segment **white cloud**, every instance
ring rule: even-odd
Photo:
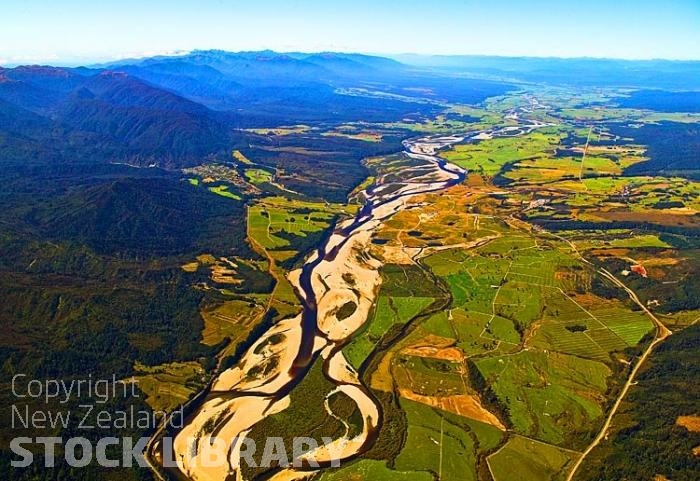
[[[110,60],[117,60],[133,58],[137,59],[158,56],[174,56],[181,55],[185,54],[189,52],[188,50],[146,50],[142,51],[134,51],[114,54],[109,57]]]

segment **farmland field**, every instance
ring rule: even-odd
[[[545,479],[554,480],[565,480],[566,469],[578,454],[559,449],[553,446],[526,439],[515,435],[497,452],[489,456],[488,460],[492,475],[495,481],[536,481]],[[517,471],[512,468],[518,466]]]

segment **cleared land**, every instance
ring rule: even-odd
[[[557,447],[514,435],[498,452],[488,457],[488,463],[492,474],[495,481],[523,481],[560,480],[565,479],[566,470],[578,454],[557,448]]]

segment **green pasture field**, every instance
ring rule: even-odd
[[[350,210],[339,204],[331,204],[315,203],[296,200],[289,200],[279,197],[265,199],[261,202],[249,208],[248,222],[250,235],[266,249],[282,250],[291,246],[290,240],[275,235],[275,233],[284,233],[305,238],[310,233],[319,232],[327,228],[331,223],[336,215]]]
[[[563,119],[579,121],[585,121],[626,120],[647,123],[654,123],[666,121],[684,123],[695,123],[700,122],[700,114],[694,113],[672,112],[654,112],[646,110],[621,108],[568,108],[557,110],[556,115]]]
[[[612,351],[621,351],[627,347],[636,345],[654,326],[645,314],[631,311],[620,303],[599,308],[585,308],[577,303],[573,298],[557,290],[548,292],[545,298],[546,307],[541,324],[532,340],[532,345],[545,349],[551,349],[585,358],[609,361]]]
[[[642,235],[631,235],[621,238],[615,238],[605,242],[606,247],[617,248],[645,248],[649,247],[656,248],[667,248],[671,247],[669,244],[661,240],[658,235],[652,234],[646,234]]]
[[[134,378],[138,383],[138,388],[145,393],[148,405],[155,411],[168,412],[185,402],[200,388],[204,385],[204,370],[199,362],[192,361],[188,362],[176,362],[155,366],[146,366],[136,361],[134,368]]]
[[[682,113],[650,112],[644,115],[641,120],[647,123],[651,123],[667,121],[682,123],[700,123],[700,114],[696,113]]]
[[[541,176],[535,175],[535,169],[528,173],[529,169],[517,169],[505,173],[506,177],[521,179],[526,182],[517,185],[528,186],[543,182],[547,175],[555,181],[546,183],[547,194],[552,196],[551,205],[525,212],[527,217],[551,217],[558,215],[564,219],[592,220],[598,222],[607,222],[600,214],[611,211],[639,214],[634,219],[655,223],[663,220],[666,213],[686,218],[691,224],[694,218],[692,212],[700,210],[700,182],[674,177],[619,177],[615,176],[585,177],[579,182],[578,174],[568,173],[569,179],[558,177],[558,171],[552,170],[542,171],[548,174]],[[628,247],[663,247],[655,244],[648,245],[631,245]],[[590,166],[588,161],[592,157],[587,157],[586,166]],[[562,213],[549,209],[553,207]]]
[[[399,402],[406,413],[408,424],[408,436],[404,446],[395,463],[396,469],[400,471],[427,472],[442,480],[477,480],[476,457],[479,453],[497,447],[503,437],[501,431],[489,425],[465,418],[409,400],[403,399]]]
[[[395,382],[398,386],[410,388],[415,393],[426,396],[446,396],[466,394],[465,386],[466,382],[464,369],[461,363],[446,360],[399,354],[394,369]]]
[[[474,364],[507,412],[516,432],[547,442],[563,446],[575,446],[603,416],[612,353],[635,345],[654,327],[646,316],[632,311],[619,301],[601,299],[599,306],[590,292],[593,273],[572,255],[569,247],[556,241],[527,235],[513,230],[481,247],[467,251],[445,250],[428,257],[423,262],[450,287],[453,302],[448,310],[433,315],[421,323],[418,332],[422,335],[431,334],[455,340],[456,344]],[[413,381],[429,389],[438,389],[430,381],[430,372],[414,360],[408,359],[403,362],[413,362],[410,373]],[[443,367],[432,374],[444,383],[439,387],[444,391],[450,390],[449,371]]]
[[[245,131],[260,135],[283,136],[295,134],[306,133],[312,129],[310,126],[301,124],[299,125],[286,126],[282,126],[271,128],[259,128],[245,129]]]
[[[228,190],[228,185],[219,185],[217,186],[209,187],[208,189],[209,191],[218,195],[236,200],[241,200],[242,198],[237,194]]]
[[[478,108],[471,106],[458,104],[450,107],[447,111],[447,113],[456,113],[462,115],[479,118],[478,124],[470,126],[472,129],[479,128],[486,128],[501,124],[503,121],[501,115],[488,109]]]
[[[246,169],[245,172],[245,176],[250,183],[256,184],[269,183],[272,179],[272,174],[266,170],[260,169]]]
[[[654,325],[647,315],[641,312],[635,312],[622,308],[615,308],[601,311],[595,310],[591,311],[595,318],[613,332],[629,346],[633,346],[640,342],[643,336],[648,333],[653,329]]]
[[[645,115],[643,111],[637,109],[615,108],[609,108],[571,108],[561,109],[556,112],[556,115],[564,119],[570,120],[583,121],[620,120],[618,119],[637,119],[641,118]]]
[[[563,130],[552,127],[547,127],[522,136],[514,137],[496,138],[488,140],[484,140],[474,144],[458,144],[443,154],[448,160],[472,172],[477,172],[489,176],[494,176],[502,171],[504,166],[528,159],[546,157],[548,152],[552,152],[568,134]]]
[[[612,372],[604,363],[555,352],[544,351],[522,351],[516,354],[476,359],[474,363],[483,377],[492,388],[500,401],[506,406],[515,431],[523,435],[558,445],[571,444],[570,434],[580,432],[587,432],[593,423],[601,422],[603,414],[604,396],[607,389],[607,378]]]
[[[256,303],[252,303],[248,300],[229,300],[214,308],[203,309],[201,313],[204,321],[204,328],[202,334],[204,344],[211,346],[215,345],[227,338],[231,339],[231,344],[235,345],[244,340],[247,334],[264,314],[264,309]]]
[[[435,284],[433,279],[420,267],[413,265],[386,264],[381,268],[382,280],[382,293],[391,297],[438,297],[443,293]]]
[[[345,356],[353,367],[358,368],[371,352],[377,343],[394,325],[406,323],[421,312],[433,302],[435,298],[425,297],[390,297],[382,293],[378,298],[372,318],[344,349]]]
[[[475,130],[481,126],[474,123],[457,120],[447,120],[444,115],[440,115],[433,119],[428,119],[421,122],[396,122],[381,124],[381,128],[388,129],[407,130],[418,133],[437,134],[445,134],[463,131]],[[490,125],[489,120],[495,120],[495,118],[487,116],[485,113],[481,113],[478,118],[477,122]]]
[[[325,470],[317,481],[344,481],[348,480],[357,481],[433,481],[434,477],[429,472],[403,472],[390,469],[384,461],[373,460],[369,459],[362,459],[334,470]]]
[[[519,436],[512,436],[504,446],[495,453],[489,456],[487,461],[494,481],[557,481],[565,479],[567,470],[580,454],[556,447]]]
[[[562,157],[540,158],[522,161],[515,164],[514,169],[507,172],[503,177],[522,183],[532,184],[541,183],[546,183],[567,178],[590,177],[620,175],[622,170],[619,164],[614,161],[604,157],[586,156],[582,169],[581,157]]]

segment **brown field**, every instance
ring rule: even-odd
[[[644,262],[645,267],[649,268],[650,267],[671,266],[676,265],[686,259],[680,258],[652,258],[648,259],[645,259]]]
[[[235,276],[238,272],[230,266],[218,264],[211,267],[211,278],[214,282],[222,284],[228,284],[239,285],[243,283],[243,279],[237,278]]]
[[[605,211],[597,212],[596,216],[607,220],[616,221],[647,222],[662,225],[676,225],[693,226],[700,225],[700,216],[696,216],[692,211],[679,211],[678,209],[668,210],[642,211]]]
[[[694,415],[689,415],[687,416],[679,416],[676,421],[676,424],[683,427],[692,432],[700,432],[700,416]]]
[[[369,142],[380,142],[384,136],[382,134],[375,132],[366,132],[364,131],[352,133],[350,132],[344,132],[335,131],[331,132],[325,132],[320,135],[327,137],[342,137],[355,140],[361,140]]]
[[[453,345],[457,342],[453,339],[450,339],[430,334],[422,339],[418,342],[413,344],[402,350],[402,354],[413,356],[446,360],[460,362],[464,360],[464,354],[462,350]]]
[[[606,249],[593,249],[588,251],[590,255],[598,257],[617,257],[622,258],[627,257],[630,253],[630,249],[614,248]]]
[[[493,191],[493,187],[486,188],[461,184],[450,188],[438,194],[426,194],[413,197],[409,203],[416,207],[401,211],[386,222],[379,233],[379,237],[390,240],[384,247],[403,247],[416,249],[434,245],[438,238],[440,246],[461,245],[491,235],[499,233],[488,213],[488,205],[493,201],[486,196]],[[478,202],[481,213],[470,212]],[[403,257],[396,254],[397,258]]]
[[[384,263],[391,264],[412,264],[415,262],[409,249],[405,249],[403,246],[389,245],[385,245],[381,246],[371,246],[372,255],[384,261]]]
[[[181,269],[185,271],[186,272],[196,272],[199,266],[199,262],[195,261],[181,265]]]
[[[484,176],[475,174],[469,174],[466,181],[466,185],[470,187],[488,187],[488,184]]]
[[[370,386],[374,389],[386,392],[392,392],[394,384],[393,377],[391,373],[391,366],[394,353],[389,350],[380,361],[374,373],[372,374]]]
[[[506,431],[505,427],[495,415],[482,406],[479,396],[464,394],[438,397],[436,396],[424,396],[407,389],[402,388],[398,390],[402,397],[414,401],[450,412],[494,426],[501,430]]]
[[[311,130],[311,127],[306,125],[300,124],[301,125],[281,126],[273,128],[260,128],[242,129],[245,131],[253,133],[260,135],[277,136],[282,136],[296,134],[305,133]]]

